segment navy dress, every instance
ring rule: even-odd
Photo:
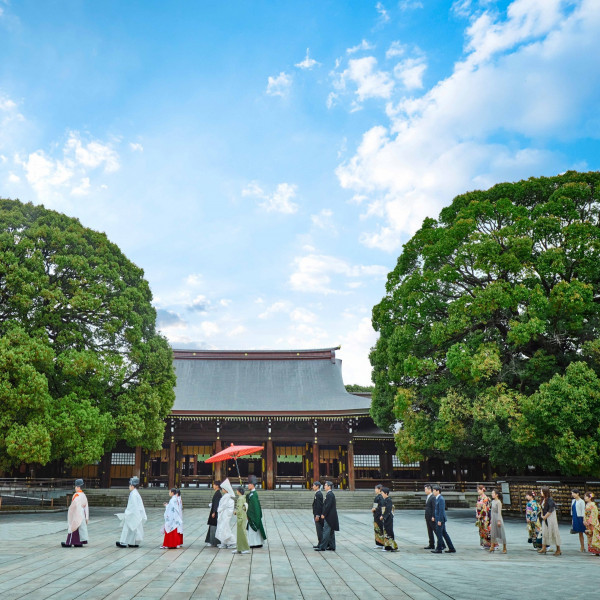
[[[584,518],[577,516],[576,505],[577,500],[573,499],[572,502],[572,528],[573,532],[582,533],[586,532],[586,527],[583,522]]]

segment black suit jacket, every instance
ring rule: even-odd
[[[425,517],[428,522],[430,522],[435,513],[435,509],[436,499],[432,492],[426,501],[425,512]]]
[[[322,492],[319,490],[315,492],[312,506],[313,512],[313,516],[318,516],[320,517],[323,513],[323,504],[324,504]]]
[[[323,510],[322,514],[330,527],[335,531],[339,531],[339,523],[337,511],[336,506],[336,502],[334,494],[332,490],[329,490],[326,495],[325,500],[323,506]]]
[[[208,520],[206,524],[215,526],[217,525],[218,515],[218,508],[221,497],[222,499],[222,494],[220,490],[217,490],[214,494],[212,499],[210,511]],[[213,518],[212,515],[214,512],[215,516]]]

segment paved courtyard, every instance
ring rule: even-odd
[[[519,520],[507,521],[508,555],[480,551],[471,511],[449,510],[448,530],[458,550],[456,554],[435,555],[423,549],[426,539],[423,515],[416,511],[403,511],[396,514],[396,528],[400,551],[394,554],[373,551],[371,513],[340,512],[341,531],[337,538],[338,552],[317,553],[312,548],[315,538],[310,511],[293,510],[264,511],[269,545],[248,555],[234,555],[229,551],[204,547],[207,510],[191,509],[185,511],[185,547],[179,550],[160,550],[162,510],[150,509],[144,544],[138,549],[118,550],[119,524],[113,513],[119,509],[92,508],[89,547],[62,549],[59,544],[64,539],[66,514],[0,515],[0,599],[5,600],[22,599],[159,599],[220,598],[231,600],[248,598],[266,599],[318,598],[420,600],[440,599],[475,600],[490,596],[497,600],[543,597],[547,599],[576,597],[600,589],[600,558],[578,552],[577,536],[569,535],[569,525],[561,525],[564,556],[538,556],[526,542],[525,525]]]

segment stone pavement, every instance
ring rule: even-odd
[[[18,515],[0,514],[0,596],[1,600],[32,599],[90,600],[135,598],[139,600],[207,598],[279,600],[308,598],[448,600],[479,600],[490,595],[495,600],[512,600],[537,597],[548,599],[576,597],[585,594],[593,598],[600,587],[600,558],[578,552],[577,536],[569,535],[569,525],[561,525],[564,556],[537,555],[527,543],[525,524],[520,520],[507,520],[508,554],[490,554],[480,550],[471,510],[449,510],[448,530],[458,550],[456,554],[435,555],[423,549],[426,542],[424,519],[421,511],[400,511],[396,513],[396,533],[401,551],[393,554],[373,551],[371,512],[340,512],[341,531],[337,537],[338,552],[317,553],[311,547],[316,540],[309,510],[265,510],[268,545],[248,555],[234,555],[229,551],[204,547],[207,510],[189,509],[185,511],[184,549],[161,551],[162,510],[150,508],[145,541],[139,549],[117,549],[115,543],[119,536],[119,524],[111,509],[92,508],[89,545],[82,549],[59,547],[66,534],[66,513]]]

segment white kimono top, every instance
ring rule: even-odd
[[[164,533],[169,533],[176,529],[180,533],[182,533],[182,523],[181,506],[177,494],[171,497],[165,509],[164,517],[165,521],[164,529]]]
[[[117,516],[123,523],[123,528],[120,543],[131,545],[138,545],[143,539],[144,534],[143,529],[143,525],[147,520],[147,518],[142,499],[137,489],[134,488],[130,493],[127,506],[124,513],[117,514]]]
[[[83,492],[76,492],[73,496],[68,511],[67,520],[68,518],[68,533],[72,533],[79,529],[84,529],[86,535],[82,541],[87,541],[87,527],[86,525],[89,521],[89,516],[87,498]]]

